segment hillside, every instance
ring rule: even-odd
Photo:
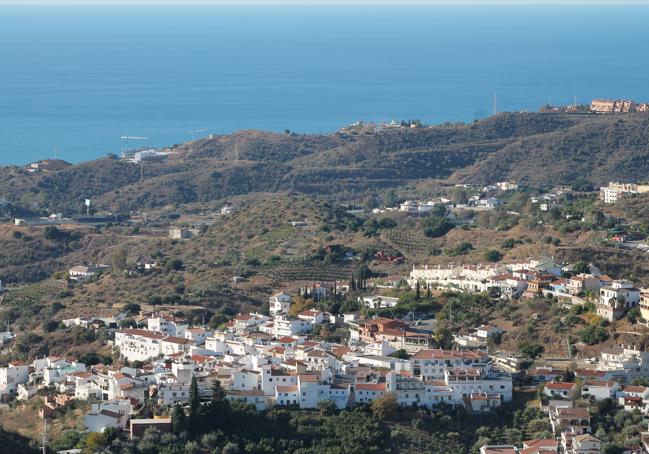
[[[569,184],[577,178],[584,177],[596,184],[602,185],[612,181],[645,181],[649,176],[649,117],[645,115],[627,115],[623,116],[583,116],[578,123],[569,128],[526,137],[507,145],[478,162],[458,172],[454,176],[458,181],[484,184],[499,180],[508,180],[520,182],[535,187]]]
[[[449,124],[413,129],[387,129],[377,132],[341,132],[325,135],[280,134],[256,131],[246,131],[185,143],[172,149],[173,153],[165,163],[145,163],[141,180],[140,167],[110,157],[71,166],[61,166],[35,173],[14,167],[0,168],[0,199],[6,200],[14,210],[26,209],[44,212],[62,211],[71,214],[83,212],[83,199],[92,198],[96,209],[123,212],[214,201],[238,195],[265,192],[292,192],[321,195],[339,200],[358,200],[365,196],[379,194],[388,188],[400,189],[429,181],[469,182],[481,184],[504,180],[516,181],[535,187],[569,183],[578,177],[584,177],[597,184],[616,178],[623,180],[643,180],[649,176],[649,161],[645,159],[649,142],[649,117],[645,115],[603,116],[519,113],[502,114],[470,124]]]

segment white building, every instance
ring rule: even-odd
[[[366,296],[359,298],[364,306],[370,308],[378,309],[379,308],[389,308],[397,306],[399,302],[399,298],[377,295],[371,296]]]
[[[203,345],[206,339],[212,335],[212,331],[204,328],[198,327],[194,327],[192,328],[188,328],[185,330],[184,337],[191,340],[193,344],[198,345]]]
[[[104,265],[98,264],[99,265],[77,266],[73,267],[68,270],[68,274],[71,280],[80,281],[87,279],[100,273],[110,268],[108,265]]]
[[[298,335],[311,330],[312,326],[310,322],[300,319],[290,319],[285,316],[279,316],[274,319],[273,330],[273,334],[278,337]]]
[[[640,185],[632,183],[626,183],[610,182],[608,186],[600,188],[600,199],[604,201],[604,203],[614,203],[624,196],[630,194],[636,194],[649,192],[649,185]]]
[[[92,404],[90,411],[86,414],[85,421],[85,425],[89,432],[104,432],[107,428],[111,427],[119,429],[125,429],[128,425],[129,418],[132,408],[129,400],[121,400],[117,399],[113,400]]]
[[[627,281],[617,280],[608,285],[600,288],[600,292],[599,301],[596,309],[597,315],[609,321],[618,319],[629,309],[639,304],[640,300],[640,290],[634,287],[634,283]]]
[[[304,321],[308,322],[312,326],[324,323],[325,319],[324,313],[320,311],[311,309],[312,310],[307,310],[299,313],[297,318]]]
[[[186,319],[180,319],[172,316],[158,315],[149,318],[147,321],[147,330],[162,333],[168,336],[172,336],[183,337],[188,326]]]
[[[446,379],[446,370],[449,368],[467,368],[480,369],[487,373],[491,372],[491,359],[487,353],[480,351],[429,349],[420,351],[409,359],[412,364],[413,376],[420,377],[425,381],[442,380]]]
[[[29,378],[29,367],[16,361],[14,361],[6,367],[0,367],[0,394],[16,394],[18,384],[23,384],[28,382]]]
[[[614,399],[617,393],[620,389],[620,386],[618,382],[611,380],[585,380],[581,390],[582,395],[592,396],[597,402],[608,398]]]
[[[161,340],[167,337],[163,334],[147,330],[135,329],[123,329],[115,333],[115,345],[120,351],[120,355],[130,361],[144,361],[158,357],[161,353]]]
[[[615,346],[604,349],[600,352],[600,360],[598,366],[598,370],[607,371],[611,372],[612,376],[623,378],[630,383],[634,378],[644,377],[649,376],[649,353],[632,347]]]
[[[241,390],[233,389],[228,389],[226,394],[226,398],[230,401],[239,401],[244,403],[253,405],[258,411],[262,411],[268,408],[267,398],[262,390],[254,389]]]
[[[269,310],[271,315],[274,316],[282,314],[287,314],[291,304],[292,300],[291,296],[283,292],[281,292],[274,295],[269,298]]]
[[[168,336],[163,338],[160,342],[160,353],[165,356],[169,356],[179,354],[188,354],[190,350],[190,346],[192,345],[192,341],[188,338],[172,336]]]

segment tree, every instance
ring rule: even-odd
[[[447,233],[454,228],[454,224],[445,216],[430,216],[425,218],[423,222],[424,230],[424,235],[428,237],[435,238],[443,236]]]
[[[174,259],[165,263],[165,270],[168,271],[178,271],[182,270],[183,266],[183,262],[179,259]]]
[[[221,452],[223,454],[238,454],[241,452],[237,444],[236,444],[232,442],[228,442],[223,448]]]
[[[466,241],[462,241],[447,251],[447,255],[451,256],[455,256],[467,254],[470,251],[474,249],[472,244],[470,242]]]
[[[392,393],[386,393],[386,394],[378,398],[371,403],[371,408],[372,412],[376,418],[380,420],[384,420],[394,416],[398,410],[398,404],[395,397]]]
[[[106,435],[102,433],[94,432],[90,432],[87,436],[84,443],[84,453],[94,453],[100,451],[103,447],[106,442]]]
[[[126,262],[127,258],[126,250],[123,247],[113,254],[111,264],[113,273],[120,273],[125,270],[126,270],[127,266]]]
[[[573,266],[573,270],[576,274],[580,274],[589,273],[590,271],[590,267],[588,263],[584,261],[577,261]]]
[[[201,418],[200,411],[200,398],[196,376],[194,374],[191,379],[189,402],[189,432],[194,436],[198,431],[198,427],[200,423]]]
[[[640,317],[640,310],[637,306],[630,309],[627,314],[627,320],[632,324],[638,323],[637,322]]]
[[[505,240],[504,240],[501,246],[505,249],[511,249],[513,248],[517,245],[518,241],[512,238],[510,238]]]
[[[68,236],[65,232],[62,231],[58,228],[54,226],[47,226],[44,231],[43,235],[45,239],[54,241],[62,239]]]
[[[395,358],[407,360],[412,356],[404,349],[399,349],[389,355],[390,356]]]
[[[386,207],[392,207],[396,205],[397,201],[396,195],[394,190],[392,189],[388,189],[383,195],[383,205]]]
[[[591,324],[582,329],[579,333],[582,341],[589,345],[594,345],[602,342],[608,339],[608,333],[606,329],[599,324]]]
[[[581,177],[576,179],[573,183],[571,187],[572,190],[576,192],[589,192],[593,191],[594,186],[593,185],[589,180],[583,177]]]
[[[173,408],[171,414],[171,420],[172,430],[174,434],[179,434],[187,429],[187,423],[186,416],[184,410],[177,403]]]
[[[379,206],[379,202],[376,198],[372,196],[367,196],[363,202],[364,208],[367,211],[371,211]]]
[[[421,299],[421,297],[420,284],[418,280],[416,283],[416,290],[415,297],[416,301],[420,301]]]
[[[529,358],[534,359],[538,357],[543,353],[544,349],[543,345],[535,343],[521,342],[518,347],[519,352]]]
[[[60,323],[54,320],[50,319],[48,320],[43,321],[43,330],[48,333],[51,332],[55,331],[58,327]]]
[[[225,401],[226,397],[226,393],[222,386],[220,380],[215,380],[213,384],[211,389],[212,391],[212,401],[215,402],[220,402]]]
[[[59,437],[55,440],[51,447],[53,450],[55,452],[80,448],[84,439],[84,434],[76,430],[68,429],[63,431]]]
[[[336,406],[334,402],[328,399],[326,399],[318,402],[318,408],[322,416],[330,416],[336,413]]]
[[[311,309],[316,306],[314,301],[310,299],[306,299],[303,297],[295,297],[289,308],[289,316],[296,318],[298,314],[306,310]]]
[[[129,303],[124,306],[122,310],[126,313],[130,315],[137,314],[140,312],[141,308],[139,304],[135,303]]]

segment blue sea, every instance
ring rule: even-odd
[[[204,129],[198,136],[255,128],[275,131],[330,132],[357,120],[381,121],[417,118],[428,123],[469,121],[491,115],[494,93],[498,93],[498,110],[535,110],[550,101],[556,105],[590,101],[593,97],[629,98],[649,102],[649,6],[445,7],[0,7],[0,164],[20,164],[55,156],[73,163],[121,152],[123,135],[148,137],[143,141],[132,141],[130,145],[163,146],[191,140],[191,130]]]

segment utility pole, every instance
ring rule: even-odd
[[[48,441],[47,436],[47,419],[44,419],[44,430],[41,434],[42,438],[42,444],[41,448],[42,450],[42,454],[47,454],[47,445]]]
[[[449,303],[449,330],[452,331],[452,303]]]

